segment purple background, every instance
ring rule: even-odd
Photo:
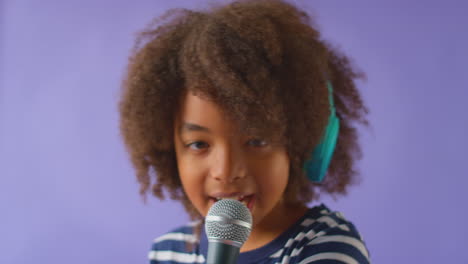
[[[0,262],[10,264],[29,263],[116,263],[147,263],[146,255],[153,238],[186,222],[188,218],[178,204],[170,201],[161,202],[153,198],[144,206],[138,194],[138,187],[118,132],[118,118],[116,104],[128,54],[136,31],[141,29],[155,16],[172,7],[204,7],[201,1],[58,1],[9,0],[0,3]],[[360,86],[371,110],[370,120],[373,126],[370,130],[362,130],[364,157],[360,164],[363,181],[345,197],[336,201],[326,197],[325,202],[356,223],[367,243],[374,263],[468,263],[468,230],[466,226],[468,193],[467,144],[468,120],[464,106],[468,98],[468,21],[466,1],[387,1],[381,4],[374,1],[322,1],[293,1],[316,14],[325,38],[342,47],[368,75],[368,81]]]

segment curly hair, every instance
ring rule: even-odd
[[[146,194],[151,190],[153,195],[161,199],[167,197],[181,201],[193,219],[200,217],[184,193],[178,173],[173,134],[174,120],[184,94],[189,91],[214,102],[245,131],[283,144],[290,159],[290,173],[285,195],[287,201],[306,203],[318,198],[320,193],[344,195],[351,184],[355,183],[358,175],[355,163],[362,155],[355,123],[368,126],[366,116],[368,112],[354,81],[365,76],[357,70],[348,58],[321,38],[320,34],[309,15],[287,2],[276,0],[252,1],[236,1],[223,6],[216,6],[204,11],[173,9],[155,20],[143,31],[139,33],[129,60],[128,69],[122,87],[122,96],[119,104],[121,133],[133,164],[140,187],[140,193],[146,200]],[[318,143],[326,126],[330,112],[326,80],[331,80],[337,116],[340,120],[340,129],[335,151],[325,179],[321,184],[308,181],[302,168],[314,148]]]

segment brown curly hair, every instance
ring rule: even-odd
[[[174,119],[179,108],[182,96],[188,91],[213,101],[246,132],[279,142],[285,147],[291,163],[289,181],[285,194],[287,201],[305,203],[317,198],[321,192],[332,194],[345,194],[348,186],[355,182],[358,173],[354,162],[362,157],[356,128],[352,122],[369,125],[365,116],[368,112],[354,81],[365,76],[356,70],[348,58],[322,39],[310,16],[291,4],[283,1],[264,0],[260,1],[236,1],[224,6],[216,6],[204,11],[173,9],[155,20],[143,31],[139,33],[130,59],[119,105],[121,132],[141,187],[140,194],[145,198],[150,188],[155,196],[162,199],[167,195],[172,199],[181,200],[193,219],[200,217],[184,193],[178,173],[173,136]],[[330,112],[326,84],[327,79],[334,85],[333,95],[340,124],[337,146],[325,179],[321,184],[308,181],[302,169],[311,152],[318,143],[326,126]]]

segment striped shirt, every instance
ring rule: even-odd
[[[308,209],[305,215],[281,235],[266,245],[254,250],[240,253],[237,263],[292,264],[304,264],[308,263],[323,264],[343,263],[362,264],[370,263],[368,250],[361,236],[353,224],[345,219],[340,212],[332,212],[324,204]],[[154,240],[148,256],[151,264],[205,263],[208,245],[206,234],[202,228],[200,240],[192,233],[195,223],[190,225],[174,230]],[[188,250],[187,243],[192,245],[192,249]]]

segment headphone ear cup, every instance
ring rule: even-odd
[[[336,145],[339,133],[339,124],[340,126],[339,120],[335,115],[330,118],[329,126],[327,128],[323,143],[322,158],[319,175],[319,181],[321,182],[324,178],[331,162]]]
[[[304,169],[309,180],[315,182],[322,182],[325,176],[333,155],[336,145],[338,137],[340,124],[339,125],[339,120],[335,115],[331,115],[325,131],[325,133],[319,144],[315,147],[310,158],[304,165]]]
[[[329,94],[330,114],[327,125],[325,129],[324,134],[320,142],[314,149],[311,154],[310,158],[305,162],[303,168],[309,180],[318,183],[322,182],[325,176],[331,161],[336,145],[339,133],[340,123],[338,118],[336,115],[336,111],[333,98],[333,88],[331,82],[327,80],[327,86]]]

